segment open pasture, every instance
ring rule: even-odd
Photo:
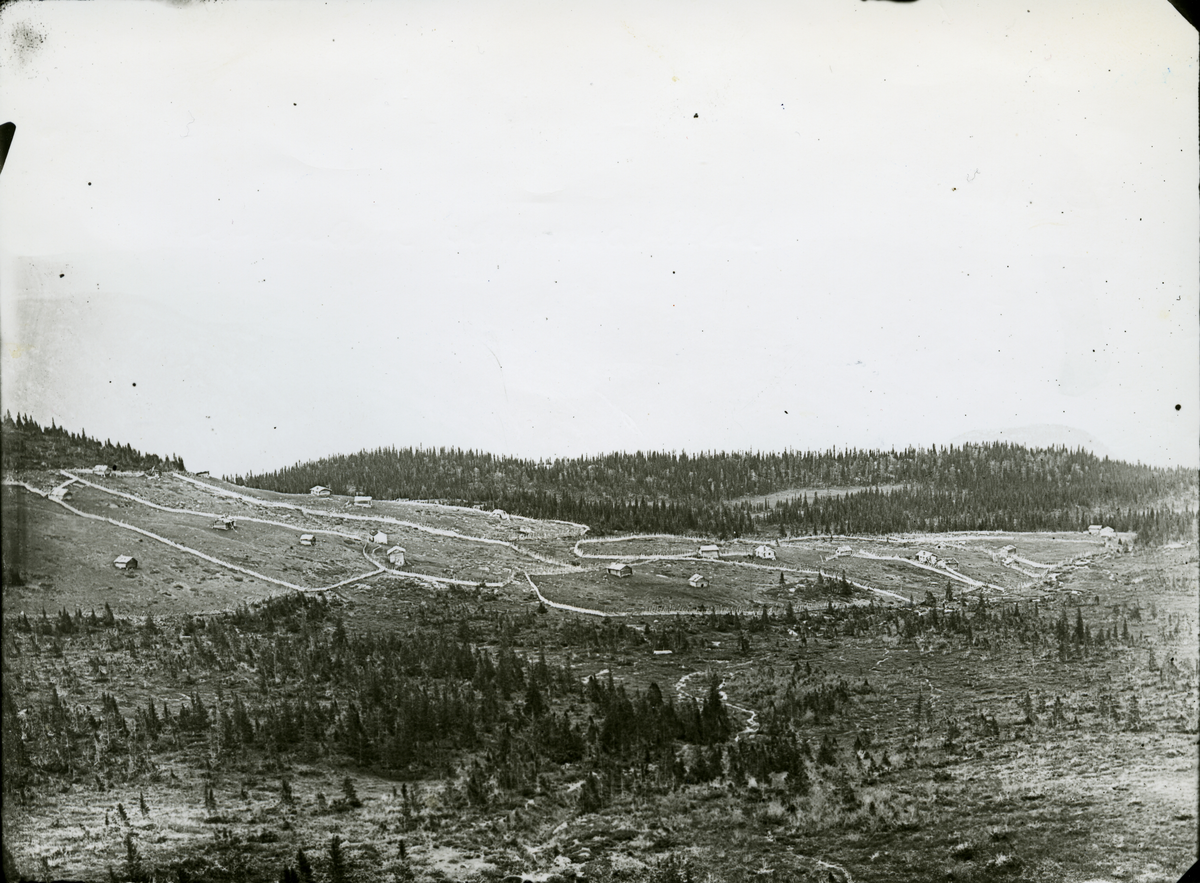
[[[700,546],[710,541],[698,538],[663,536],[636,536],[605,539],[586,538],[579,541],[577,547],[582,554],[590,558],[601,559],[610,557],[614,559],[659,556],[686,556],[697,555]]]
[[[363,556],[364,548],[373,549],[373,561],[383,563],[383,548],[400,544],[406,551],[406,571],[453,579],[494,582],[505,581],[521,565],[531,560],[501,543],[479,543],[464,537],[487,535],[469,532],[489,522],[483,515],[424,504],[402,514],[416,517],[404,519],[429,530],[386,520],[400,517],[385,510],[389,504],[353,511],[326,505],[311,507],[330,515],[305,514],[297,509],[259,506],[241,499],[212,494],[192,484],[176,481],[177,489],[146,478],[117,478],[97,485],[171,508],[225,515],[239,519],[236,530],[225,532],[211,529],[212,517],[162,511],[78,482],[71,486],[71,504],[87,512],[128,522],[256,572],[310,588],[328,585],[372,569],[374,564]],[[322,530],[334,531],[354,538],[318,533],[315,547],[299,546],[299,534]],[[375,548],[368,539],[380,530],[389,538],[382,548]],[[286,523],[295,527],[259,524],[250,518]],[[307,498],[290,497],[294,501],[307,505]],[[323,505],[331,498],[311,498]],[[308,583],[298,576],[316,578]]]
[[[261,501],[277,511],[280,506],[297,507],[332,516],[347,516],[346,522],[354,522],[374,516],[385,522],[389,519],[408,521],[430,528],[461,533],[465,535],[512,542],[516,542],[523,538],[538,540],[579,536],[581,528],[563,522],[543,521],[515,516],[502,517],[479,509],[421,501],[373,499],[369,507],[355,506],[353,496],[338,495],[320,496],[286,494],[235,485],[211,479],[202,479],[202,486],[189,482],[200,494],[209,497],[233,494]]]
[[[472,581],[501,582],[507,580],[522,567],[532,564],[530,559],[503,545],[474,542],[454,537],[443,536],[392,524],[381,523],[380,528],[388,534],[387,546],[398,545],[405,549],[405,564],[402,570],[439,577]],[[384,562],[382,546],[372,553],[374,558]]]
[[[111,496],[87,487],[79,487],[70,504],[81,511],[114,519],[148,531],[231,564],[286,582],[306,588],[317,588],[375,569],[362,555],[366,540],[320,534],[314,547],[302,546],[299,542],[301,531],[241,519],[232,530],[217,530],[212,527],[214,518],[162,511]]]
[[[5,614],[38,614],[42,611],[102,609],[106,601],[117,612],[166,614],[207,612],[284,592],[281,587],[236,573],[111,524],[81,518],[57,505],[20,489],[6,488],[3,495],[5,546],[12,549],[26,585],[4,588]],[[131,555],[140,562],[137,571],[117,570],[112,563],[118,555]]]
[[[702,609],[739,610],[751,609],[768,600],[768,595],[778,584],[778,571],[744,568],[707,561],[658,561],[634,565],[633,576],[625,578],[610,576],[602,569],[591,569],[584,572],[541,576],[534,581],[547,599],[560,603],[607,612],[652,612],[656,610],[698,611]],[[698,589],[689,585],[688,579],[695,574],[701,574],[710,584]]]
[[[1093,554],[1104,549],[1104,540],[1085,532],[1060,531],[1056,532],[995,532],[916,535],[904,535],[892,538],[892,545],[900,544],[932,550],[941,557],[940,548],[950,557],[957,557],[960,550],[973,550],[987,554],[1000,551],[1004,546],[1012,545],[1016,547],[1015,555],[1046,564],[1053,564],[1070,560],[1078,556]]]

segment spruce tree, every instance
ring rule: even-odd
[[[301,879],[302,883],[314,883],[314,871],[303,849],[299,847],[296,857],[298,873]]]
[[[333,834],[330,839],[328,851],[329,859],[330,879],[331,883],[344,883],[347,879],[347,864],[342,847],[342,840],[339,835]]]

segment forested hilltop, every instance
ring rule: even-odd
[[[100,464],[123,470],[145,470],[157,468],[184,470],[183,460],[176,456],[166,458],[153,454],[144,454],[127,444],[114,444],[107,439],[103,442],[87,436],[86,432],[73,433],[52,423],[49,427],[43,427],[29,417],[19,414],[15,420],[6,412],[0,427],[0,449],[5,473],[30,469],[67,468],[89,468]]]
[[[970,530],[1081,530],[1096,522],[1136,532],[1147,542],[1192,533],[1196,522],[1197,472],[1185,468],[1164,469],[1099,458],[1083,449],[1051,448],[1031,449],[1005,442],[924,449],[762,453],[618,453],[595,457],[535,461],[456,449],[384,448],[301,463],[275,472],[233,477],[237,484],[288,493],[306,493],[314,484],[328,487],[335,493],[360,493],[382,498],[432,499],[501,509],[526,516],[577,521],[599,531],[691,532],[728,537],[767,531],[777,535],[838,534]],[[860,492],[839,496],[812,491],[786,497],[788,489],[863,488]],[[741,498],[785,493],[777,503],[750,503]]]

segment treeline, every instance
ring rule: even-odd
[[[91,467],[100,464],[123,470],[185,469],[183,459],[174,455],[166,458],[153,454],[144,454],[127,444],[114,444],[109,440],[101,441],[87,436],[86,432],[73,433],[52,423],[49,427],[42,427],[30,417],[20,414],[14,419],[7,411],[0,425],[0,441],[2,445],[2,468],[6,472],[30,469],[73,468]]]
[[[436,499],[505,510],[521,515],[583,522],[597,532],[642,531],[738,536],[765,530],[806,534],[952,530],[1079,530],[1094,522],[1108,524],[1119,530],[1136,530],[1151,541],[1188,533],[1195,526],[1195,513],[1188,503],[1198,492],[1195,470],[1158,468],[1100,458],[1082,449],[1031,449],[1005,442],[924,449],[762,453],[642,453],[534,461],[455,449],[384,448],[303,463],[274,472],[233,477],[235,483],[288,493],[303,493],[316,484],[340,493],[363,493],[382,498]],[[797,488],[861,487],[850,495],[799,494],[769,504],[745,499]]]
[[[1135,531],[1142,543],[1157,543],[1195,531],[1196,513],[1188,506],[1180,511],[1165,505],[1136,508],[1129,506],[1096,506],[1069,484],[1047,485],[1036,489],[988,481],[971,492],[922,487],[904,487],[890,490],[868,489],[843,497],[821,497],[819,493],[759,507],[752,514],[753,518],[778,528],[781,535],[844,534],[877,534],[895,532],[1086,530],[1089,524],[1104,524],[1122,532]]]

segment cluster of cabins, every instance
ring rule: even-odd
[[[631,577],[633,574],[633,569],[631,565],[625,562],[611,562],[606,568],[607,575],[619,578]],[[689,586],[693,588],[703,588],[709,586],[709,581],[702,575],[697,573],[692,575],[688,580]]]
[[[372,508],[373,497],[366,495],[353,494],[353,505],[362,508]],[[324,486],[317,485],[310,488],[309,494],[313,496],[324,497],[331,495],[331,490]]]
[[[385,554],[389,563],[395,566],[404,566],[406,549],[398,545],[394,545],[386,550]],[[389,539],[387,534],[381,530],[368,535],[368,541],[378,545],[386,545]],[[301,534],[299,541],[302,546],[311,547],[316,546],[316,536],[312,534]]]
[[[629,577],[633,575],[633,568],[628,562],[616,561],[606,565],[606,574],[618,578]],[[705,544],[698,547],[696,557],[713,560],[721,560],[721,551],[717,544]],[[753,553],[756,558],[767,560],[776,560],[775,552],[770,546],[761,545],[756,547]],[[688,581],[689,586],[693,588],[703,588],[709,586],[709,580],[701,574],[697,573],[691,576]]]
[[[699,547],[697,554],[700,558],[719,559],[722,557],[720,547],[714,544],[706,544]],[[766,560],[776,560],[776,555],[774,550],[771,546],[765,545],[759,545],[754,549],[753,554],[755,558]]]
[[[1114,549],[1119,552],[1123,551],[1127,552],[1132,550],[1132,539],[1128,537],[1122,537],[1110,526],[1088,525],[1088,534],[1101,538],[1104,542],[1105,548]]]
[[[145,475],[145,472],[139,471],[134,471],[118,472],[115,466],[99,464],[90,469],[91,474],[101,477],[108,477],[116,475],[135,476]],[[202,472],[196,475],[208,476],[209,472]],[[150,474],[157,474],[157,470],[152,470]]]
[[[944,557],[940,558],[932,552],[927,550],[919,550],[916,555],[916,562],[929,565],[939,565],[943,567],[951,567],[958,566],[959,562],[956,558]],[[1014,552],[1016,547],[1008,547]],[[1011,554],[1006,552],[1005,554]]]
[[[1011,544],[1002,547],[998,550],[991,553],[992,562],[997,562],[1008,566],[1016,563],[1016,554],[1017,550],[1016,546]]]

